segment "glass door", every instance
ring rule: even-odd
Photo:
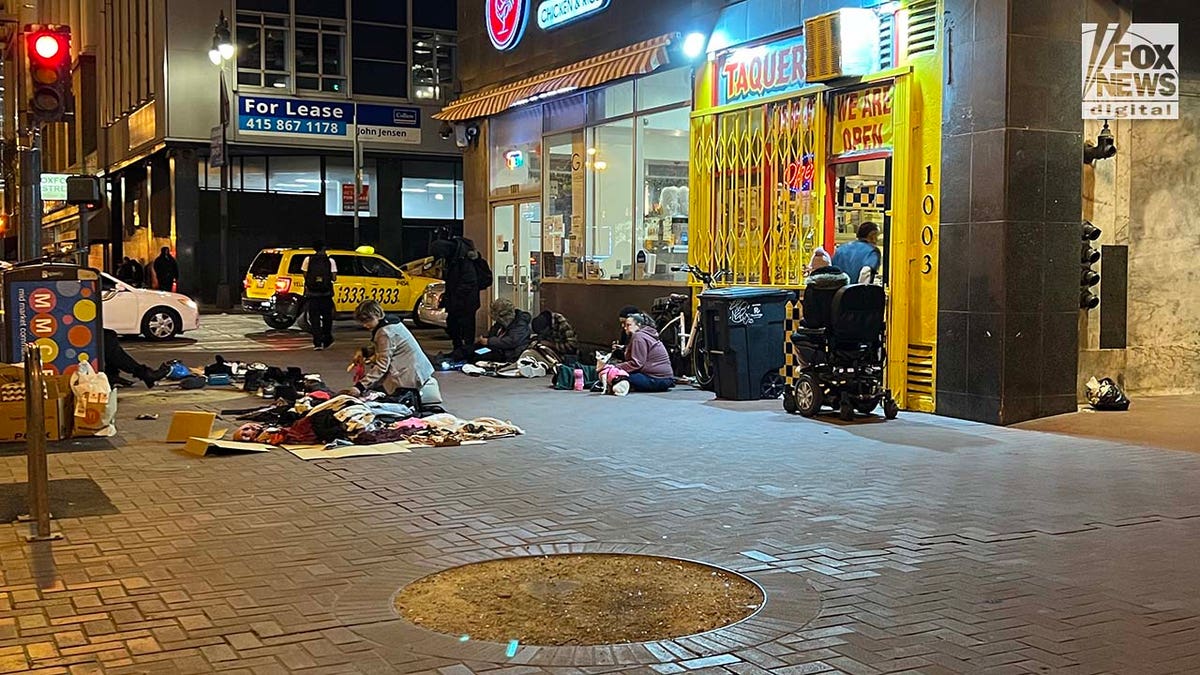
[[[880,228],[876,245],[880,250],[881,269],[879,273],[886,286],[889,280],[888,273],[889,250],[891,183],[891,156],[830,163],[830,173],[833,213],[833,242],[836,246],[856,240],[858,228],[865,222],[873,222]],[[857,271],[845,270],[853,283],[858,281]]]
[[[536,200],[500,204],[493,207],[491,256],[494,277],[493,298],[509,298],[517,308],[534,313],[538,311],[541,274],[541,202]]]

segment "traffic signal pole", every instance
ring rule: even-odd
[[[28,132],[26,144],[19,148],[20,174],[20,194],[21,218],[19,242],[20,260],[25,261],[42,257],[42,223],[43,207],[40,190],[41,176],[41,135],[40,124],[34,123]]]

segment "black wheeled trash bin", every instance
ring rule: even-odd
[[[783,289],[743,287],[705,290],[700,296],[701,321],[713,369],[713,389],[718,399],[737,400],[753,400],[778,396],[781,381],[780,371],[785,365],[785,323],[787,303],[795,299],[795,293]]]

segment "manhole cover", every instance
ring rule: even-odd
[[[737,573],[703,564],[662,557],[614,554],[568,554],[552,556],[509,558],[466,565],[439,572],[416,581],[402,589],[395,598],[395,606],[405,619],[431,631],[493,642],[517,641],[529,645],[592,645],[654,641],[710,631],[742,620],[757,611],[765,599],[758,585]]]

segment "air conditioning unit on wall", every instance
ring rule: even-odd
[[[864,76],[880,70],[880,20],[873,10],[867,9],[844,8],[837,11],[817,16],[805,21],[806,62],[807,80],[811,82],[822,82],[841,78]]]

